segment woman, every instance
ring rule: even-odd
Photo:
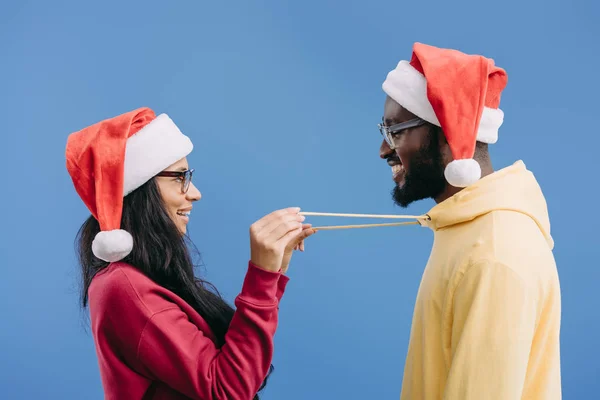
[[[283,294],[288,278],[284,275],[294,249],[303,249],[303,240],[314,233],[296,208],[280,210],[259,219],[250,229],[251,257],[241,291],[235,301],[236,310],[226,303],[207,282],[195,278],[185,235],[193,203],[202,196],[192,182],[193,170],[189,168],[186,157],[192,150],[192,143],[165,113],[156,117],[152,109],[142,108],[98,123],[70,135],[66,147],[67,168],[79,195],[92,214],[80,229],[77,242],[82,273],[82,304],[90,309],[92,330],[106,399],[122,400],[151,399],[258,399],[257,392],[263,388],[272,369],[273,339],[278,319],[278,304]]]

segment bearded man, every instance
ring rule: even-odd
[[[424,270],[415,305],[401,393],[401,400],[486,400],[552,400],[561,398],[560,345],[561,294],[545,197],[534,176],[521,160],[495,172],[487,146],[496,142],[504,115],[499,107],[501,94],[507,83],[507,73],[488,58],[416,43],[410,61],[401,61],[387,76],[382,88],[387,95],[380,130],[383,136],[379,155],[391,166],[395,183],[392,199],[403,208],[418,200],[432,198],[437,203],[422,223],[434,232],[434,241],[429,260]]]

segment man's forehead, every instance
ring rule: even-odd
[[[387,125],[394,124],[407,121],[415,117],[407,110],[402,106],[394,100],[388,96],[385,103],[384,108],[384,113],[382,117],[382,121]]]

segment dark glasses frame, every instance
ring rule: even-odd
[[[182,193],[187,193],[189,189],[190,184],[192,180],[194,169],[189,169],[182,171],[165,171],[159,172],[156,176],[163,177],[182,178]]]
[[[423,125],[428,122],[418,117],[411,120],[389,126],[385,126],[383,122],[378,124],[378,128],[384,139],[392,151],[396,148],[393,135],[397,134],[404,130],[417,127]]]

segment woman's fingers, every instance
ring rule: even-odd
[[[271,240],[278,241],[283,237],[289,232],[297,229],[301,229],[303,225],[302,223],[306,217],[298,214],[287,214],[278,219],[273,220],[272,222],[263,229],[265,233]]]
[[[301,209],[298,207],[289,207],[291,208],[286,208],[274,211],[254,223],[252,227],[256,232],[260,232],[270,225],[274,223],[279,219],[288,215],[297,215]]]

